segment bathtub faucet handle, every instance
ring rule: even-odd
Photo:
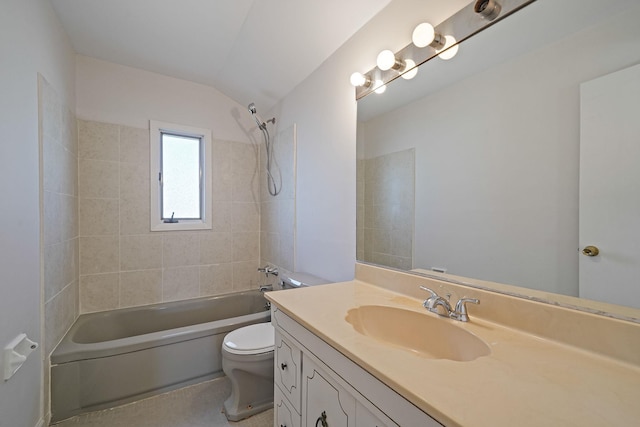
[[[264,267],[258,268],[258,271],[261,272],[265,273],[266,278],[267,277],[271,274],[271,275],[278,276],[278,268],[276,267],[272,267],[268,265],[267,265]]]

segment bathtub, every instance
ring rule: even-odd
[[[52,422],[56,422],[84,412],[108,408],[195,383],[222,376],[221,355],[222,340],[227,333],[245,325],[270,321],[270,313],[267,302],[262,293],[256,290],[224,295],[81,315],[75,322],[51,355],[51,400]]]

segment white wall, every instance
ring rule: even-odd
[[[336,281],[349,280],[353,277],[356,249],[356,129],[357,109],[354,89],[349,82],[349,76],[355,71],[366,72],[374,66],[377,53],[384,49],[398,50],[409,43],[413,27],[424,20],[437,24],[469,2],[460,0],[449,1],[444,7],[441,0],[394,0],[272,110],[270,115],[276,115],[283,129],[295,123],[297,127],[297,210],[296,269]]]
[[[257,134],[253,133],[255,125],[246,107],[239,104],[212,87],[92,58],[78,54],[76,71],[77,77],[77,118],[82,119],[148,129],[150,119],[212,129],[212,139],[242,142],[250,142]]]
[[[4,0],[0,17],[0,94],[0,196],[2,201],[0,205],[0,266],[0,347],[4,346],[22,331],[41,342],[41,312],[39,172],[38,111],[37,72],[41,73],[57,91],[66,105],[74,107],[74,54],[48,0]],[[8,382],[0,381],[0,427],[35,426],[42,419],[42,353],[39,349]]]

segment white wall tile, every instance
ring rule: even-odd
[[[118,306],[128,306],[207,295],[247,288],[258,283],[255,276],[260,254],[260,206],[257,189],[258,147],[252,144],[213,140],[213,222],[212,230],[188,232],[150,232],[149,227],[149,130],[84,121],[81,125],[80,155],[86,157],[79,160],[80,194],[80,264],[82,277],[93,276],[96,283],[107,282],[108,273],[119,273]],[[82,310],[100,310],[114,306],[113,294],[103,306],[91,293],[100,291],[95,284],[85,279]],[[275,213],[271,218],[274,230],[278,228],[279,219]],[[134,284],[134,278],[139,278],[145,284]],[[155,282],[160,271],[160,286]],[[112,141],[117,141],[117,149],[112,145]],[[277,245],[272,252],[277,255]],[[60,221],[54,217],[50,221]]]
[[[120,161],[126,163],[144,164],[149,165],[150,156],[150,150],[149,146],[150,142],[150,135],[148,129],[142,129],[125,126],[120,126]]]
[[[163,241],[163,236],[159,235],[133,235],[129,236],[120,236],[120,271],[157,269],[162,267]]]
[[[232,262],[234,259],[233,252],[234,254],[233,235],[231,232],[213,232],[209,233],[204,233],[200,234],[200,264],[204,265],[225,263]]]
[[[200,243],[198,233],[168,233],[163,236],[163,267],[169,267],[193,265],[198,265],[200,260]]]
[[[48,301],[60,291],[65,286],[63,272],[64,267],[63,263],[64,257],[64,249],[62,243],[52,244],[44,247],[44,267],[44,298],[46,303]]]
[[[82,198],[80,202],[79,217],[80,215],[80,235],[85,236],[116,235],[119,233],[119,203],[118,199],[100,199]]]
[[[233,290],[233,275],[234,267],[232,263],[223,263],[225,264],[207,265],[203,265],[199,267],[200,271],[200,291],[202,296],[213,295],[232,292]]]
[[[100,311],[115,309],[119,307],[119,273],[107,273],[94,275],[80,276],[80,309],[81,313]]]
[[[92,236],[90,237],[80,237],[80,275],[92,274],[114,272],[119,271],[119,240],[117,236]]]
[[[147,234],[151,234],[149,214],[150,207],[148,198],[143,198],[141,199],[134,199],[120,200],[120,214],[119,218],[120,230],[120,235]]]
[[[247,290],[258,286],[259,273],[257,272],[258,264],[258,260],[253,261],[233,262],[233,287],[234,291],[238,291]]]
[[[85,159],[81,158],[79,162],[79,196],[83,198],[119,198],[119,162]]]
[[[43,223],[44,245],[48,245],[61,242],[61,229],[62,215],[60,198],[64,197],[57,193],[49,191],[43,191],[43,216],[44,214]]]
[[[233,262],[244,261],[248,261],[257,260],[259,255],[259,242],[260,232],[233,232]]]
[[[150,270],[126,272],[120,272],[120,293],[119,295],[120,307],[125,307],[143,305],[156,303],[162,301],[162,269]]]
[[[257,203],[233,202],[232,207],[232,219],[233,217],[232,228],[233,231],[260,231],[260,221],[259,204]]]
[[[200,266],[190,266],[186,267],[176,267],[163,269],[163,301],[169,301],[193,298],[200,296],[200,284],[199,280]]]
[[[82,159],[88,159],[112,161],[119,161],[120,157],[119,152],[119,126],[112,124],[90,121],[78,120],[79,156]]]
[[[120,163],[120,198],[124,200],[149,200],[150,196],[149,169],[149,162],[144,163]]]

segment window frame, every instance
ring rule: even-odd
[[[212,229],[212,153],[211,130],[207,129],[165,122],[150,120],[150,231],[190,230],[203,230]],[[200,139],[200,205],[201,219],[181,219],[177,222],[173,223],[164,222],[162,215],[162,182],[161,178],[162,166],[162,134],[167,134]]]

